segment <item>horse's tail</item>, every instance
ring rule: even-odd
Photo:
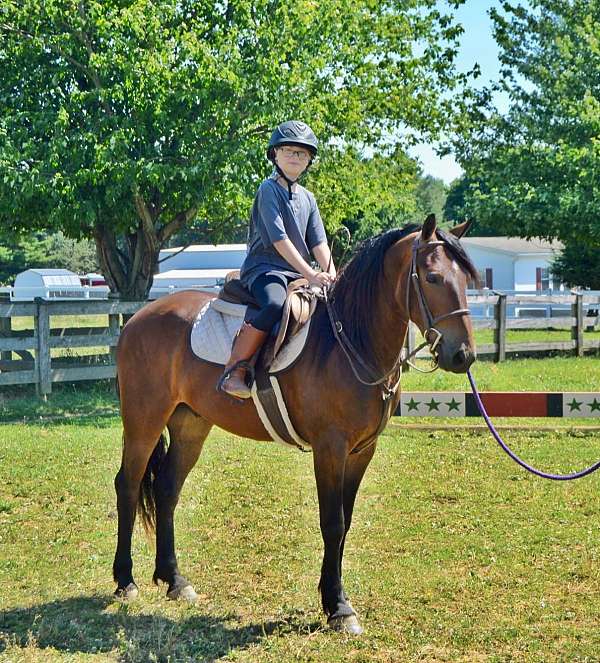
[[[154,532],[156,524],[156,506],[154,488],[154,483],[167,452],[167,440],[165,434],[162,432],[149,460],[141,483],[139,500],[138,501],[138,512],[141,518],[143,526],[148,534]]]

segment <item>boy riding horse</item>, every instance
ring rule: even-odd
[[[315,135],[307,124],[297,121],[288,121],[279,125],[274,131],[268,144],[267,157],[274,165],[273,173],[261,183],[253,202],[248,238],[248,251],[240,272],[241,283],[249,290],[259,304],[260,310],[251,322],[244,322],[235,339],[230,356],[217,387],[234,398],[247,399],[252,395],[245,379],[249,361],[261,346],[273,327],[280,319],[289,283],[303,276],[312,285],[320,288],[332,283],[336,275],[324,227],[314,195],[298,183],[300,176],[307,171],[318,151],[318,143]],[[311,267],[311,253],[323,271],[319,272]]]

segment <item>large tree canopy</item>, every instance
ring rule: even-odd
[[[484,90],[474,107],[470,124],[464,126],[459,146],[459,157],[471,185],[467,198],[469,213],[490,227],[496,227],[501,233],[529,237],[559,238],[566,241],[600,245],[600,0],[529,0],[526,6],[503,0],[502,11],[492,11],[502,67],[501,81],[494,89],[509,93],[510,108],[504,115],[494,109],[492,90]]]
[[[369,146],[377,151],[397,140],[398,130],[434,134],[452,118],[454,106],[441,92],[454,89],[465,77],[457,76],[452,65],[460,29],[436,8],[436,0],[387,1],[359,0],[231,0],[219,3],[196,0],[24,0],[2,3],[0,13],[0,223],[6,228],[60,228],[72,236],[94,236],[103,270],[113,290],[126,297],[140,297],[148,293],[159,250],[177,230],[197,216],[208,221],[217,241],[246,214],[258,178],[265,174],[264,145],[272,128],[283,119],[298,118],[309,122],[319,136],[335,145]],[[337,170],[345,168],[344,149]],[[456,8],[463,0],[448,3]]]

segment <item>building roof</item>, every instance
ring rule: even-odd
[[[564,245],[560,242],[555,240],[551,242],[538,238],[534,238],[530,240],[514,237],[504,237],[470,237],[462,238],[461,242],[467,250],[471,247],[514,254],[520,254],[551,255],[562,250]]]
[[[184,252],[205,252],[228,251],[246,251],[246,244],[228,244],[210,245],[203,244],[201,245],[192,245],[185,247]],[[161,253],[173,253],[182,251],[182,247],[172,247],[174,248],[161,249]]]
[[[32,268],[20,273],[28,272],[37,274],[41,276],[54,276],[61,275],[78,276],[70,270],[61,268]]]
[[[223,268],[221,269],[175,269],[160,273],[158,273],[153,276],[154,282],[160,280],[179,279],[183,278],[187,279],[210,278],[223,278],[230,272],[235,270],[235,268]]]

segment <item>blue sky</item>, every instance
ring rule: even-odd
[[[480,66],[482,74],[476,85],[485,85],[488,81],[497,79],[499,72],[498,50],[492,35],[492,25],[488,10],[493,7],[499,8],[499,0],[466,0],[465,4],[456,11],[456,19],[464,26],[464,32],[461,38],[461,45],[457,61],[457,66],[460,71],[468,71],[477,62]],[[445,157],[441,159],[436,156],[432,145],[424,144],[409,150],[412,155],[418,157],[421,162],[424,173],[443,179],[447,184],[461,174],[461,169],[452,156]],[[440,0],[439,5],[447,9],[446,1]]]

